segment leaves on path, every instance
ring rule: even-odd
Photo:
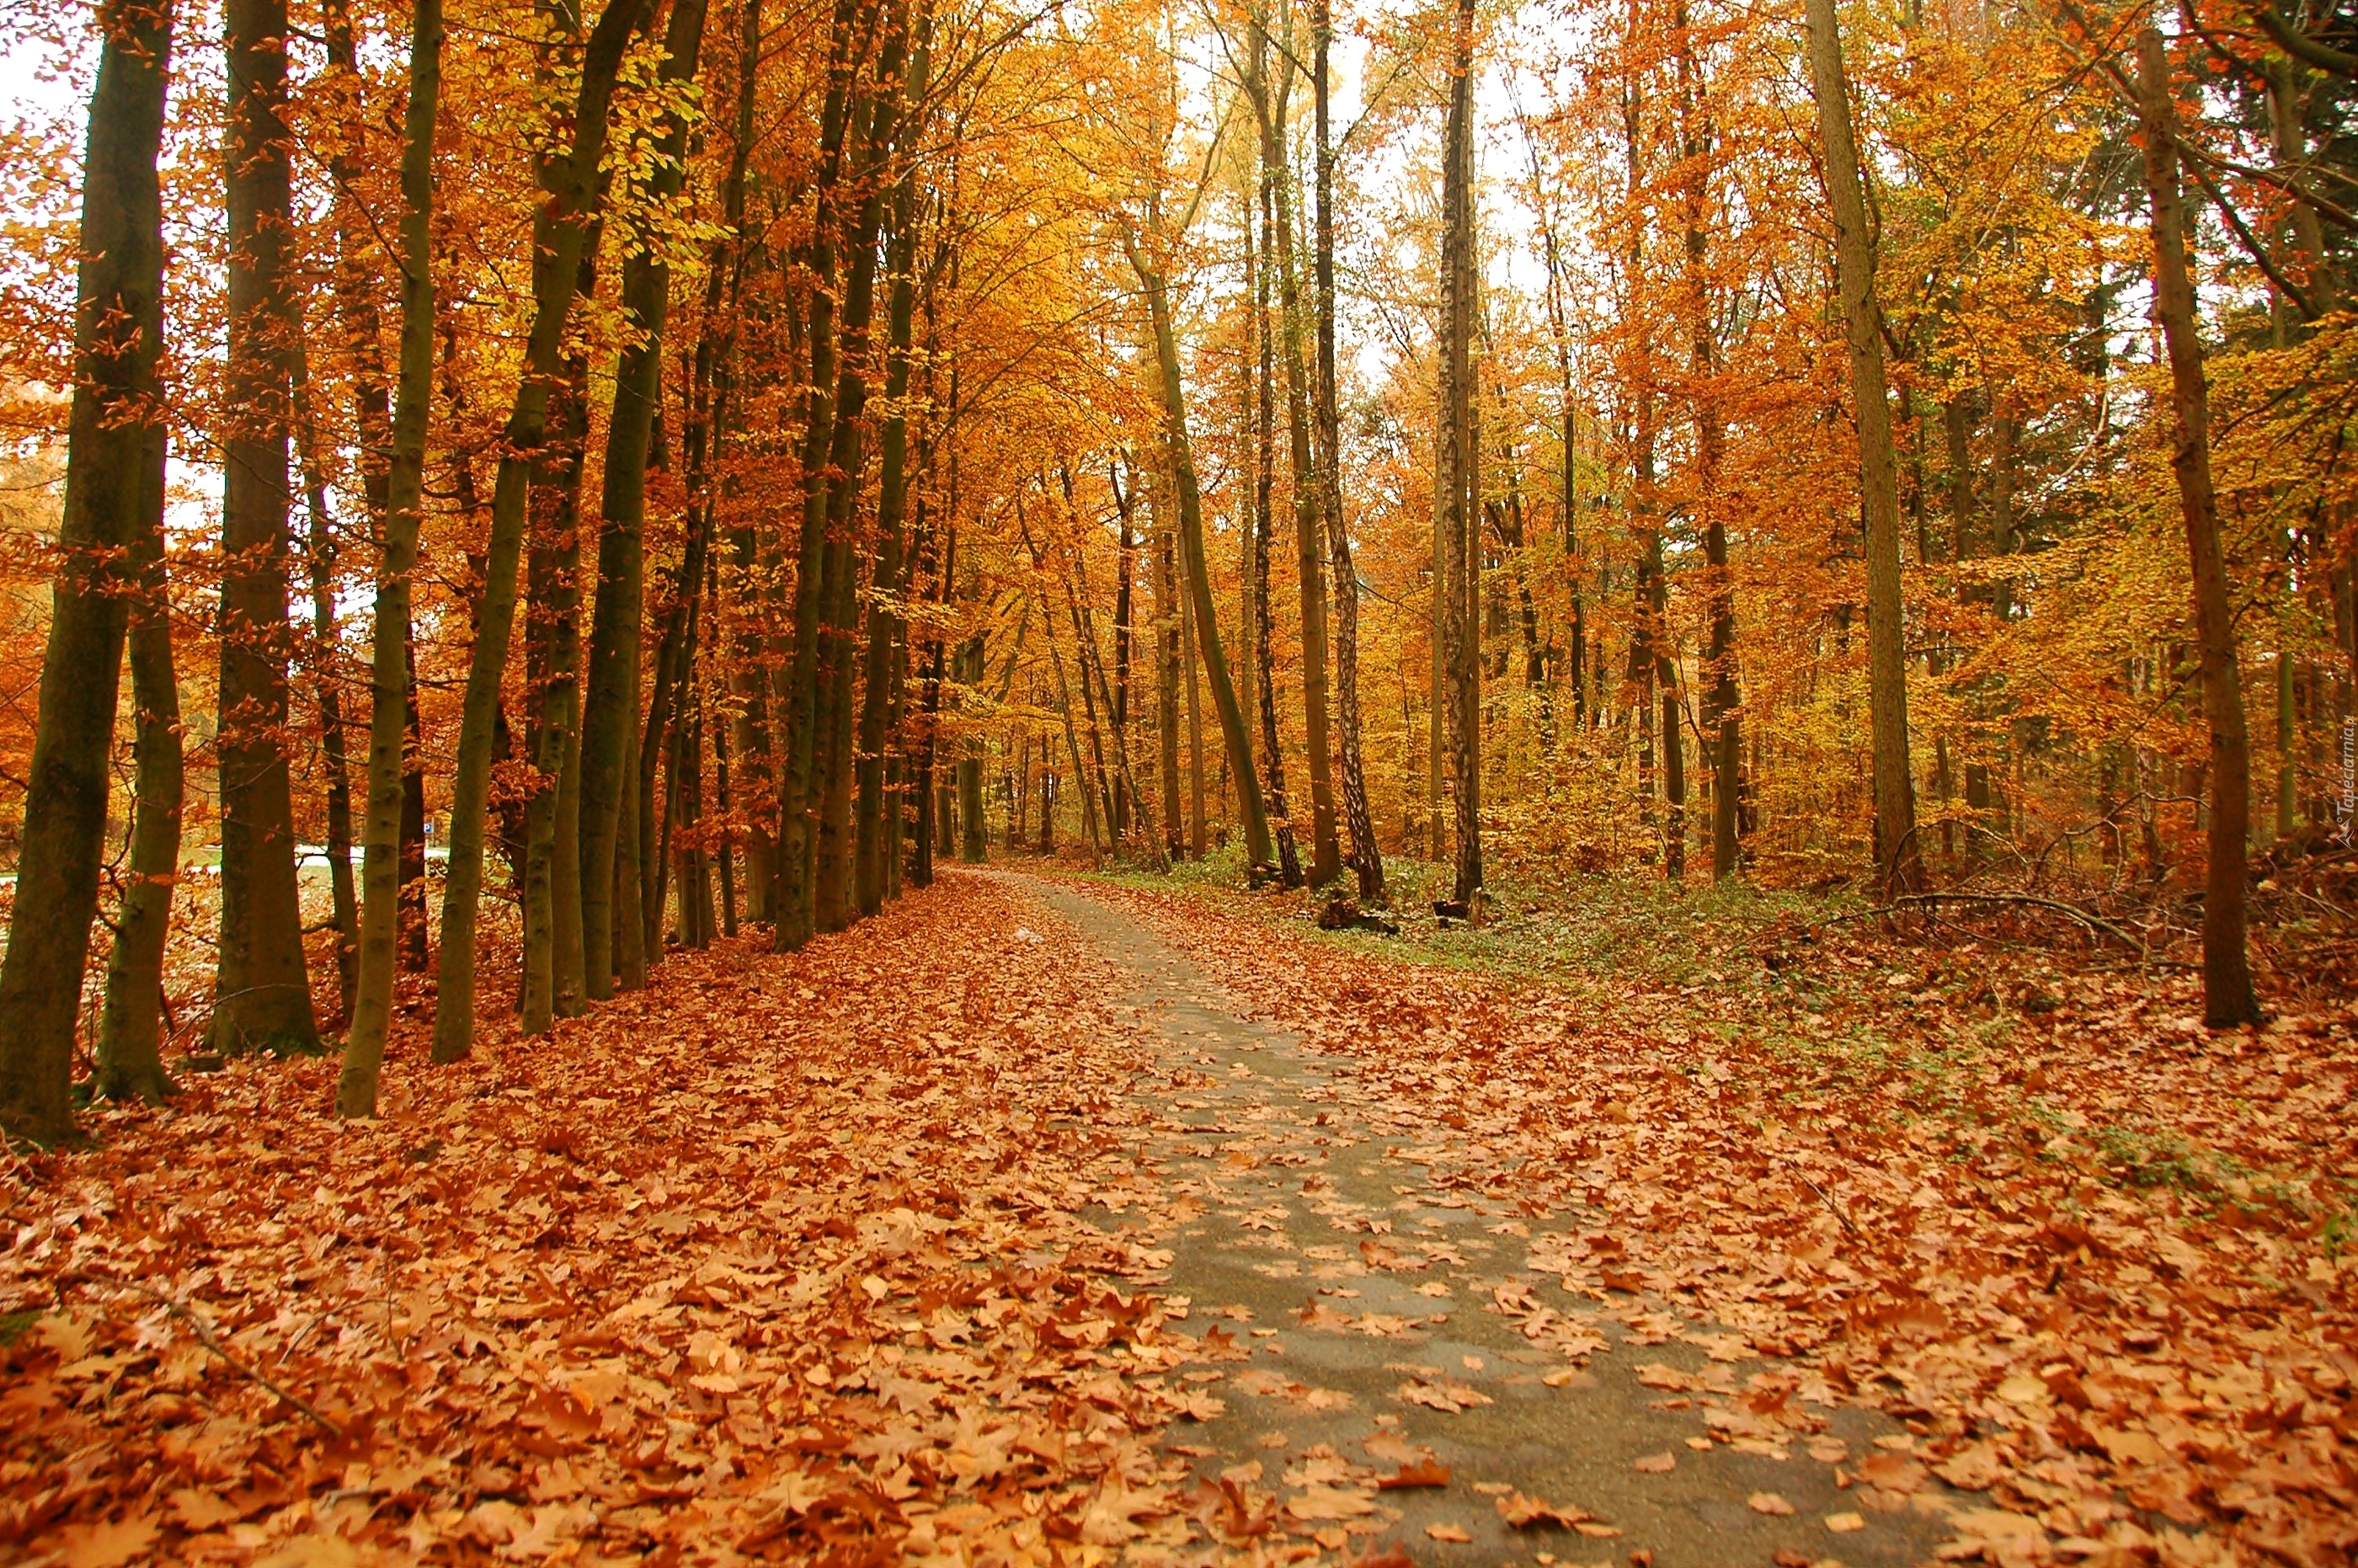
[[[529,1046],[509,1036],[468,1064],[427,1072],[421,1036],[401,1036],[392,1083],[416,1087],[382,1123],[330,1120],[332,1062],[244,1063],[192,1082],[173,1109],[97,1112],[95,1152],[42,1158],[0,1271],[0,1309],[48,1314],[6,1348],[0,1552],[55,1548],[84,1565],[230,1552],[289,1563],[623,1558],[701,1545],[750,1557],[961,1562],[1188,1536],[1176,1465],[1151,1442],[1172,1416],[1209,1414],[1220,1401],[1173,1378],[1196,1353],[1135,1281],[1152,1276],[1154,1255],[1075,1217],[1085,1202],[1130,1180],[1118,1087],[1141,1065],[1130,1035],[1108,1018],[1103,965],[1071,940],[1022,941],[1009,894],[961,880],[790,959],[734,944],[673,957],[655,990],[622,999]],[[333,1421],[338,1438],[201,1346],[164,1302],[204,1314],[230,1352]],[[85,1281],[137,1279],[158,1297]]]
[[[1574,1361],[1597,1348],[1609,1325],[1627,1345],[1693,1342],[1704,1369],[1647,1367],[1640,1379],[1695,1410],[1713,1441],[1742,1451],[1847,1462],[1824,1438],[1833,1408],[1867,1404],[1907,1426],[1910,1447],[1871,1455],[1854,1477],[1867,1500],[1896,1509],[1944,1485],[1968,1493],[1950,1559],[2012,1562],[2065,1550],[2135,1562],[2342,1562],[2358,1553],[2358,1254],[2357,1018],[2347,1005],[2216,1036],[2201,1029],[2191,978],[2086,972],[1971,946],[1929,953],[1837,935],[1809,952],[1725,953],[1719,987],[1537,981],[1359,955],[1328,941],[1273,935],[1264,906],[1239,896],[1174,897],[1101,890],[1225,983],[1247,1014],[1288,1030],[1349,1069],[1340,1097],[1427,1173],[1424,1202],[1509,1204],[1527,1217],[1522,1273],[1489,1303]]]

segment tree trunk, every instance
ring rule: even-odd
[[[222,382],[231,421],[224,437],[218,756],[222,849],[222,913],[214,1008],[207,1038],[223,1054],[311,1052],[320,1044],[305,968],[288,762],[282,745],[288,698],[287,527],[289,510],[289,404],[296,349],[288,131],[286,124],[287,14],[285,0],[229,0],[224,13],[229,113],[223,147],[228,228],[228,346]]]
[[[878,597],[868,611],[869,633],[860,724],[854,894],[859,914],[871,916],[882,908],[897,866],[901,831],[898,794],[888,789],[887,747],[897,749],[897,736],[888,735],[896,663],[907,625],[891,607],[910,587],[902,547],[907,491],[908,438],[906,402],[911,370],[916,290],[917,201],[912,145],[930,81],[931,25],[929,10],[920,14],[904,91],[905,104],[896,150],[903,164],[894,186],[891,219],[885,417],[880,438],[876,581],[894,598]]]
[[[1183,616],[1177,586],[1176,548],[1169,520],[1159,504],[1150,503],[1149,547],[1152,554],[1154,594],[1154,661],[1156,676],[1156,720],[1162,827],[1168,855],[1176,860],[1185,852],[1180,762],[1182,655],[1180,639]]]
[[[639,332],[618,359],[603,460],[597,570],[582,714],[580,837],[583,941],[587,992],[593,1000],[611,996],[612,977],[621,970],[622,925],[642,918],[639,882],[617,876],[619,837],[627,830],[635,841],[644,824],[621,820],[622,800],[641,798],[640,694],[644,610],[644,533],[647,475],[661,383],[662,347],[669,298],[670,269],[654,251],[639,250],[625,258],[622,288],[623,310]],[[660,81],[676,85],[694,81],[707,9],[701,0],[678,0],[667,23]],[[660,203],[676,197],[681,187],[687,127],[672,114],[653,151],[654,173],[645,180],[647,199]],[[633,946],[644,953],[644,934]]]
[[[143,493],[129,553],[138,584],[127,634],[135,714],[135,811],[124,887],[107,970],[92,1089],[99,1098],[161,1104],[175,1088],[161,1062],[162,971],[180,847],[184,791],[183,749],[162,535],[166,432],[148,425],[148,449],[141,453],[137,477],[154,494]]]
[[[535,220],[532,324],[495,485],[475,645],[469,673],[453,781],[433,1054],[438,1062],[462,1057],[471,1046],[475,980],[475,931],[491,767],[491,741],[509,648],[532,461],[544,441],[549,388],[562,368],[563,331],[597,199],[599,166],[605,148],[615,79],[627,44],[641,22],[650,0],[610,0],[585,48],[572,119],[573,142],[562,156],[545,159],[537,174],[545,196]]]
[[[1478,638],[1474,591],[1478,566],[1479,432],[1472,350],[1477,276],[1473,187],[1473,0],[1458,0],[1455,15],[1453,78],[1444,142],[1444,521],[1449,585],[1447,625],[1449,743],[1455,780],[1455,899],[1471,906],[1483,883],[1480,808],[1481,741]]]
[[[1926,879],[1917,838],[1909,733],[1898,489],[1879,308],[1876,298],[1877,247],[1867,222],[1834,0],[1805,0],[1808,50],[1820,121],[1824,178],[1834,227],[1836,271],[1849,353],[1866,514],[1866,601],[1878,886],[1887,896],[1921,892]]]
[[[1681,0],[1678,12],[1678,63],[1686,175],[1684,183],[1686,288],[1690,337],[1691,409],[1696,434],[1695,509],[1701,513],[1708,607],[1702,726],[1712,773],[1712,871],[1715,881],[1739,871],[1741,738],[1735,653],[1734,585],[1730,575],[1725,511],[1720,495],[1725,432],[1711,379],[1718,373],[1719,360],[1709,279],[1706,200],[1712,134],[1702,101],[1703,89],[1685,0]]]
[[[319,715],[321,762],[326,775],[327,860],[330,871],[340,1020],[348,1025],[356,993],[358,968],[358,903],[352,857],[353,836],[348,748],[342,684],[333,667],[341,650],[335,607],[334,567],[338,552],[327,503],[327,478],[319,455],[319,440],[308,395],[308,352],[297,359],[295,395],[308,532],[306,555],[313,622],[306,658]]]
[[[585,356],[569,356],[568,376],[551,393],[550,435],[536,463],[531,503],[534,534],[527,564],[526,693],[535,711],[527,726],[527,745],[537,784],[526,806],[523,1033],[529,1038],[546,1033],[554,1017],[578,1015],[586,999],[581,928],[581,890],[578,832],[581,691],[579,494],[588,424],[589,366]],[[585,259],[578,292],[587,296],[594,286],[594,259]]]
[[[1195,637],[1220,722],[1228,758],[1238,784],[1249,862],[1267,865],[1271,849],[1269,826],[1258,781],[1254,778],[1244,717],[1219,641],[1204,543],[1201,500],[1184,407],[1183,377],[1163,274],[1148,263],[1134,235],[1124,232],[1129,259],[1146,297],[1160,376],[1167,455],[1178,507],[1180,557],[1194,613]]]
[[[106,827],[111,752],[128,609],[129,546],[162,534],[165,431],[157,369],[162,343],[163,238],[158,170],[172,16],[169,5],[110,0],[100,8],[104,39],[89,115],[74,345],[75,365],[59,550],[27,795],[16,896],[0,976],[0,1130],[50,1144],[71,1136],[71,1053]]]
[[[1315,406],[1317,481],[1334,589],[1334,654],[1344,813],[1360,902],[1372,908],[1387,902],[1382,854],[1375,837],[1365,777],[1358,679],[1358,589],[1342,492],[1333,198],[1335,151],[1331,138],[1328,58],[1332,36],[1331,0],[1312,0],[1311,21],[1314,36],[1315,200],[1314,266],[1316,342]]]
[[[1340,852],[1332,784],[1327,625],[1321,483],[1312,454],[1308,391],[1303,363],[1304,319],[1295,247],[1286,123],[1293,71],[1290,65],[1272,90],[1258,68],[1248,81],[1260,119],[1263,220],[1271,243],[1264,247],[1260,319],[1263,337],[1261,424],[1266,434],[1272,420],[1273,389],[1269,373],[1271,343],[1267,325],[1268,272],[1276,275],[1284,382],[1292,504],[1302,631],[1302,667],[1309,789],[1313,817],[1311,884],[1324,888],[1340,875]],[[1272,734],[1272,797],[1284,816]],[[1265,57],[1267,45],[1261,23],[1255,17],[1255,61]]]
[[[411,582],[423,510],[423,470],[432,378],[436,306],[432,271],[432,159],[444,32],[441,0],[414,0],[409,82],[400,171],[401,325],[385,517],[378,565],[372,648],[373,700],[364,828],[360,980],[338,1091],[338,1111],[344,1116],[373,1116],[394,992],[405,750],[406,735]],[[452,956],[446,925],[445,959]]]
[[[2171,373],[2173,463],[2189,546],[2203,702],[2210,736],[2210,797],[2203,929],[2204,1012],[2211,1028],[2256,1023],[2260,1017],[2244,948],[2250,797],[2249,749],[2242,698],[2231,598],[2220,538],[2210,460],[2206,379],[2188,249],[2190,237],[2180,182],[2177,118],[2164,43],[2158,32],[2148,27],[2137,36],[2137,97],[2156,254],[2154,315],[2162,330]]]

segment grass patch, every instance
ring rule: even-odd
[[[0,1351],[12,1347],[45,1314],[38,1311],[19,1311],[0,1314]]]

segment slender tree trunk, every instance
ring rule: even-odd
[[[884,422],[880,438],[876,579],[894,598],[907,593],[909,574],[903,565],[903,535],[907,493],[908,440],[906,405],[911,370],[916,294],[917,203],[912,145],[930,81],[931,20],[929,9],[920,14],[907,78],[897,153],[903,163],[892,199]],[[907,626],[881,595],[868,611],[868,647],[860,724],[854,892],[860,914],[878,914],[895,879],[902,829],[897,792],[888,789],[886,751],[898,738],[888,734],[897,662]]]
[[[1186,585],[1181,561],[1184,555],[1174,521],[1172,544],[1174,592],[1179,603],[1181,652],[1185,665],[1185,696],[1189,756],[1189,857],[1200,863],[1207,850],[1206,773],[1204,753],[1199,658],[1195,623],[1195,600]]]
[[[1146,297],[1160,374],[1167,455],[1178,511],[1180,558],[1194,614],[1195,634],[1221,725],[1228,758],[1238,784],[1249,862],[1267,865],[1271,849],[1269,826],[1259,785],[1253,773],[1245,720],[1219,641],[1204,541],[1201,501],[1185,412],[1183,377],[1163,274],[1148,263],[1134,235],[1124,234],[1129,258]]]
[[[1340,770],[1352,864],[1361,902],[1374,907],[1387,901],[1382,854],[1374,834],[1365,777],[1358,676],[1358,589],[1342,492],[1333,197],[1335,155],[1330,128],[1329,55],[1332,35],[1331,0],[1312,0],[1315,155],[1314,271],[1316,336],[1315,406],[1317,482],[1334,589],[1334,647]]]
[[[1455,787],[1455,899],[1470,907],[1483,883],[1480,808],[1481,729],[1478,634],[1474,590],[1479,562],[1479,428],[1472,351],[1477,281],[1473,183],[1473,0],[1459,0],[1455,8],[1453,79],[1444,143],[1444,396],[1442,401],[1446,451],[1444,519],[1448,558],[1449,741]]]
[[[1712,865],[1714,881],[1739,871],[1741,737],[1735,654],[1734,588],[1729,568],[1725,517],[1720,496],[1725,433],[1712,382],[1719,368],[1709,279],[1706,200],[1712,135],[1701,99],[1704,92],[1684,0],[1678,11],[1678,68],[1686,176],[1682,196],[1685,226],[1686,296],[1690,339],[1691,409],[1696,434],[1695,508],[1701,514],[1706,579],[1707,622],[1702,729],[1712,773]]]
[[[569,149],[544,162],[539,173],[544,198],[535,222],[533,320],[496,481],[474,653],[470,665],[453,783],[433,1054],[438,1061],[462,1057],[471,1046],[475,985],[475,930],[490,779],[492,741],[512,631],[532,463],[545,438],[549,389],[562,369],[563,331],[594,211],[614,84],[624,49],[643,17],[649,0],[609,0],[584,49]]]
[[[365,822],[360,978],[338,1092],[340,1115],[373,1116],[394,993],[408,667],[411,583],[423,511],[423,470],[432,384],[436,308],[432,271],[432,159],[444,32],[441,0],[414,0],[409,82],[401,166],[401,323],[384,525],[379,557],[372,643],[373,698]]]
[[[827,611],[836,595],[827,577],[830,460],[834,447],[840,362],[837,314],[839,246],[851,224],[838,210],[848,135],[859,113],[854,92],[874,18],[860,16],[861,0],[837,0],[831,30],[827,91],[822,113],[814,228],[805,256],[811,279],[806,323],[807,351],[807,415],[802,445],[803,503],[792,614],[791,652],[773,693],[782,719],[777,878],[773,900],[776,946],[782,950],[799,949],[814,933],[817,819],[823,805],[820,773],[822,642],[827,637]]]
[[[1873,737],[1877,880],[1887,896],[1920,892],[1926,881],[1917,836],[1907,708],[1906,667],[1897,473],[1879,309],[1876,297],[1877,246],[1867,222],[1835,0],[1805,0],[1808,50],[1819,114],[1824,177],[1835,232],[1836,271],[1849,351],[1866,515],[1870,716]]]
[[[326,778],[327,849],[339,985],[339,1018],[348,1024],[354,1000],[358,969],[358,903],[352,856],[353,828],[342,683],[333,668],[341,648],[334,601],[334,566],[338,552],[327,503],[327,479],[319,457],[318,436],[308,396],[308,369],[307,354],[297,359],[295,395],[308,529],[306,554],[312,613],[312,634],[306,653],[319,713],[321,758]]]
[[[128,642],[135,714],[135,798],[126,880],[107,970],[92,1089],[101,1098],[160,1104],[175,1089],[160,1059],[163,963],[178,865],[184,794],[183,750],[162,536],[165,432],[149,426],[149,447],[139,461],[139,481],[155,488],[154,497],[143,497],[130,555],[137,578],[137,596],[130,615]]]
[[[1180,639],[1183,616],[1177,586],[1176,548],[1168,520],[1159,504],[1150,505],[1149,549],[1152,552],[1154,595],[1154,661],[1156,675],[1156,727],[1163,829],[1168,854],[1175,860],[1185,852],[1180,763],[1182,653]]]
[[[1278,347],[1282,360],[1292,504],[1302,632],[1302,667],[1307,762],[1313,819],[1311,883],[1324,888],[1340,875],[1340,852],[1332,782],[1326,598],[1321,482],[1312,453],[1308,386],[1303,360],[1307,330],[1295,250],[1287,120],[1292,67],[1271,87],[1258,69],[1248,81],[1260,121],[1263,222],[1271,242],[1264,247],[1260,319],[1263,341],[1261,408],[1264,463],[1275,398],[1270,370],[1271,348]],[[1281,326],[1276,335],[1268,330],[1266,302],[1274,273]],[[1254,55],[1257,62],[1268,52],[1262,25],[1256,17]],[[1272,761],[1272,800],[1282,800],[1283,790]]]
[[[229,0],[224,15],[229,114],[224,147],[228,227],[229,334],[223,388],[232,420],[224,439],[218,757],[222,845],[222,914],[214,1008],[207,1037],[218,1052],[309,1052],[320,1045],[304,962],[289,769],[285,749],[290,630],[287,614],[290,396],[296,347],[286,45],[288,30],[285,0]]]
[[[619,836],[627,830],[635,841],[644,825],[621,821],[622,803],[642,795],[639,703],[644,611],[644,533],[647,475],[661,385],[662,348],[669,299],[669,268],[654,252],[641,250],[625,258],[622,288],[623,309],[639,332],[618,360],[602,469],[598,559],[581,728],[581,916],[588,995],[597,1000],[611,995],[612,977],[622,968],[621,928],[642,918],[639,883],[617,876]],[[701,0],[678,0],[667,24],[660,79],[670,85],[692,81],[696,73],[707,9]],[[668,117],[653,154],[654,173],[644,181],[651,200],[675,198],[681,187],[687,126],[676,115]],[[644,933],[631,945],[644,953]]]
[[[2189,546],[2204,710],[2210,735],[2210,803],[2203,929],[2204,1011],[2210,1027],[2224,1028],[2258,1022],[2261,1016],[2249,971],[2244,942],[2250,796],[2249,747],[2241,692],[2232,600],[2221,544],[2210,462],[2207,390],[2179,166],[2178,124],[2164,41],[2151,27],[2137,38],[2137,96],[2156,254],[2154,314],[2162,330],[2172,377],[2173,461]]]

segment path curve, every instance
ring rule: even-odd
[[[1275,1530],[1352,1551],[1395,1540],[1421,1563],[1650,1563],[1656,1568],[1726,1568],[1732,1564],[1899,1565],[1926,1561],[1943,1534],[1933,1497],[1900,1513],[1861,1510],[1870,1488],[1844,1486],[1863,1460],[1908,1447],[1907,1434],[1873,1411],[1830,1405],[1801,1419],[1823,1430],[1766,1437],[1740,1419],[1706,1437],[1708,1412],[1740,1409],[1775,1364],[1717,1365],[1692,1344],[1635,1333],[1525,1266],[1533,1240],[1604,1223],[1576,1209],[1533,1215],[1476,1195],[1433,1189],[1411,1149],[1376,1127],[1383,1092],[1363,1083],[1354,1059],[1312,1053],[1289,1033],[1260,1022],[1199,967],[1131,916],[1070,882],[994,871],[1020,896],[1073,928],[1130,981],[1120,1006],[1159,1047],[1157,1071],[1132,1085],[1151,1128],[1139,1157],[1164,1201],[1158,1212],[1094,1208],[1084,1217],[1172,1256],[1161,1292],[1215,1358],[1191,1374],[1204,1420],[1175,1423],[1165,1443],[1213,1487],[1226,1475],[1243,1519],[1271,1516]],[[1448,1467],[1449,1485],[1379,1491],[1374,1512],[1353,1512],[1371,1481],[1430,1461]],[[1500,1512],[1520,1497],[1589,1519],[1515,1529]]]

